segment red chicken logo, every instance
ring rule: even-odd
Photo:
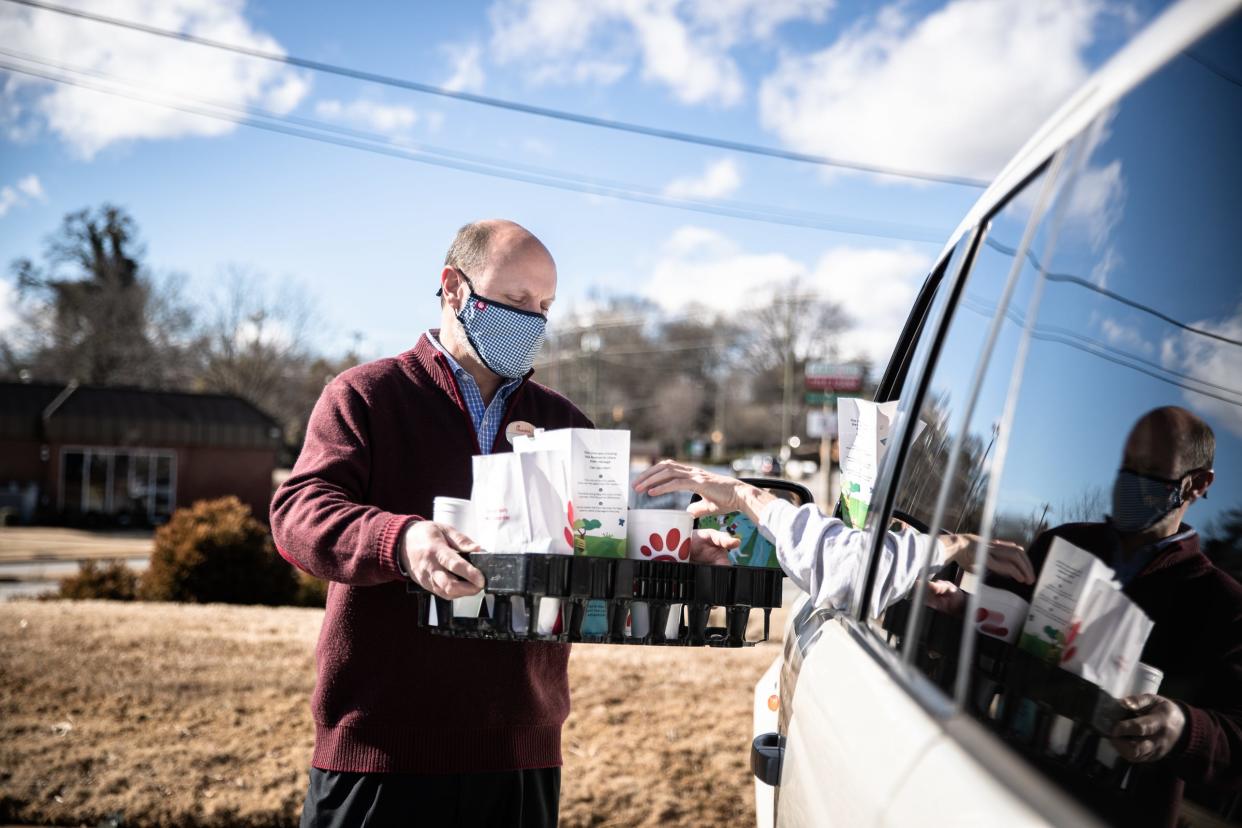
[[[683,539],[679,530],[673,527],[663,538],[659,533],[652,533],[645,544],[640,544],[640,551],[643,556],[652,560],[673,562],[684,561],[688,560],[690,552],[690,540],[688,536]]]

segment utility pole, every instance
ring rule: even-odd
[[[710,436],[711,442],[711,457],[714,463],[720,464],[725,456],[727,448],[726,443],[726,426],[727,384],[730,378],[730,374],[727,361],[722,359],[714,368],[716,382],[713,426],[713,430]],[[714,337],[717,355],[725,352],[718,336]]]
[[[785,308],[783,349],[784,353],[784,360],[782,393],[780,447],[786,446],[791,435],[793,366],[794,350],[793,324],[794,296],[784,299]]]
[[[599,418],[599,352],[602,346],[602,340],[599,334],[592,331],[583,334],[580,339],[580,351],[590,357],[591,368],[590,413],[592,421],[598,424]]]

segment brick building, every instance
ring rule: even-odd
[[[228,395],[154,391],[131,388],[35,383],[0,383],[0,509],[24,521],[132,525],[164,522],[173,509],[203,499],[232,494],[251,506],[256,517],[266,522],[280,432],[274,420],[243,399]]]

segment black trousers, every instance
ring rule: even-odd
[[[485,773],[434,775],[348,773],[312,768],[300,824],[301,828],[355,828],[359,826],[438,826],[462,828],[554,828],[558,821],[560,768],[551,768]]]

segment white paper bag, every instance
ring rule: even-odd
[[[1057,536],[1053,539],[1037,582],[1019,644],[1021,648],[1052,664],[1059,664],[1062,660],[1072,628],[1083,615],[1083,605],[1096,581],[1110,583],[1115,573],[1097,557]]]
[[[1077,619],[1068,638],[1061,665],[1066,670],[1092,682],[1111,695],[1119,698],[1128,694],[1144,646],[1154,624],[1142,610],[1109,581],[1096,580],[1083,604],[1081,618]]]
[[[880,466],[887,452],[899,403],[895,400],[879,403],[857,398],[837,398],[837,412],[843,506],[842,515],[848,525],[860,528],[864,526]],[[921,420],[916,420],[911,445],[920,436],[926,424]]]
[[[526,486],[520,457],[513,454],[495,454],[473,456],[473,483],[471,500],[474,505],[475,529],[479,536],[475,539],[484,551],[495,553],[515,553],[526,552],[532,541],[527,510]]]
[[[566,505],[564,477],[565,462],[559,451],[540,451],[518,453],[525,484],[527,513],[530,524],[530,537],[536,546],[543,545],[543,552],[569,555],[573,553],[573,543],[566,517]]]
[[[516,438],[513,447],[518,454],[547,453],[548,478],[561,494],[560,529],[555,535],[570,545],[574,554],[621,558],[625,557],[625,520],[628,507],[630,432],[625,430],[571,428],[536,432],[533,436]]]

